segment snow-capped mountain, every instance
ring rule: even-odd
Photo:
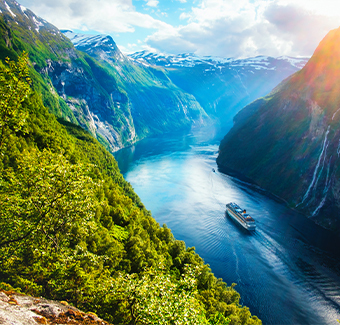
[[[117,61],[125,61],[126,58],[121,52],[114,41],[111,36],[107,35],[94,35],[74,33],[73,31],[67,30],[62,30],[61,32],[70,39],[74,46],[79,50],[87,53],[92,56],[98,55],[102,59],[113,63]]]
[[[26,28],[31,31],[38,33],[48,30],[50,32],[54,35],[61,35],[60,31],[56,27],[49,23],[45,20],[34,14],[32,11],[21,5],[15,1],[11,1],[0,1],[0,14],[2,14],[7,21],[14,21],[18,25]]]
[[[264,69],[267,70],[276,70],[280,66],[291,66],[300,69],[305,65],[308,60],[308,57],[298,58],[283,56],[275,58],[267,56],[259,56],[251,58],[241,59],[225,58],[210,56],[200,56],[190,53],[175,55],[168,55],[152,53],[147,51],[140,51],[128,56],[142,63],[167,67],[186,67],[191,68],[197,65],[206,65],[211,66],[211,69],[240,68],[252,68],[256,70]]]
[[[168,55],[151,53],[146,51],[141,51],[128,56],[137,64],[144,66],[163,68],[168,76],[175,84],[189,93],[193,94],[209,116],[218,118],[222,124],[226,124],[231,125],[233,117],[240,109],[254,100],[267,94],[283,80],[303,67],[309,58],[296,58],[283,56],[276,58],[265,56],[260,56],[244,59],[224,58],[209,56],[202,57],[189,53],[177,55]]]
[[[142,51],[126,56],[122,54],[110,36],[100,35],[86,35],[76,34],[69,31],[64,31],[65,35],[71,40],[77,49],[87,53],[98,60],[104,62],[114,69],[119,78],[121,87],[134,98],[132,106],[137,107],[142,103],[157,102],[153,97],[158,87],[179,90],[191,95],[193,100],[197,101],[209,117],[218,120],[221,124],[230,126],[235,115],[240,109],[254,100],[267,94],[283,80],[303,67],[309,58],[280,57],[276,58],[265,56],[244,59],[224,58],[209,56],[202,57],[188,53],[177,55],[167,55]],[[148,100],[142,100],[140,96],[146,93],[143,89],[148,85],[148,90],[153,89]],[[144,87],[135,88],[142,81]],[[172,99],[169,103],[175,104]]]

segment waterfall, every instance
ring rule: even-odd
[[[323,191],[323,194],[324,196],[321,201],[317,208],[316,208],[312,214],[312,216],[315,216],[323,206],[326,200],[329,188],[330,188],[331,179],[329,177],[330,166],[332,157],[332,155],[329,160],[327,170],[327,174],[326,178],[325,187]]]
[[[315,182],[317,173],[320,165],[320,162],[324,153],[325,149],[330,126],[328,126],[325,136],[323,144],[321,153],[320,153],[317,164],[315,168],[312,180],[302,200],[297,206],[301,205],[307,198]],[[328,147],[328,144],[327,145]]]
[[[334,118],[337,113],[340,109],[340,108],[333,114],[332,119],[333,121],[334,119]]]

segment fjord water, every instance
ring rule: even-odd
[[[288,208],[281,202],[270,197],[261,190],[219,172],[215,161],[218,151],[220,136],[209,129],[180,135],[170,135],[144,140],[132,147],[121,150],[115,156],[126,180],[130,182],[146,207],[161,225],[165,223],[172,231],[176,239],[184,240],[188,246],[195,246],[197,252],[211,267],[216,276],[223,279],[229,285],[233,282],[237,283],[236,289],[242,296],[241,304],[249,307],[252,314],[256,315],[266,324],[337,324],[340,317],[340,240],[332,233],[314,224],[311,220]],[[232,201],[237,203],[251,214],[258,224],[255,233],[249,233],[237,225],[225,213],[225,204]]]

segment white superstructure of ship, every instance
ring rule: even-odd
[[[226,204],[226,206],[227,212],[229,216],[243,227],[246,229],[250,231],[255,230],[256,226],[255,220],[248,214],[247,214],[245,209],[241,209],[236,203],[230,203]]]

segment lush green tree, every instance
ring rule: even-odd
[[[77,225],[83,226],[94,214],[94,193],[97,186],[89,176],[90,167],[80,164],[71,165],[62,154],[55,154],[48,150],[40,151],[33,149],[25,151],[17,158],[17,169],[10,168],[5,170],[0,179],[0,226],[1,230],[0,237],[0,248],[16,244],[20,245],[21,241],[38,241],[48,247],[59,249],[63,242],[72,240],[72,229]]]
[[[22,103],[31,92],[30,83],[31,80],[29,76],[28,61],[28,55],[24,53],[19,57],[17,62],[12,61],[8,58],[5,59],[6,65],[0,66],[0,154],[6,144],[6,142],[11,132],[16,132],[22,129],[26,122],[28,112],[23,109]]]
[[[163,270],[158,270],[151,268],[147,269],[140,274],[130,274],[120,275],[114,279],[111,292],[112,300],[118,302],[125,312],[128,311],[127,317],[126,321],[130,321],[134,325],[141,324],[173,325],[186,324],[204,325],[208,323],[205,317],[203,305],[196,299],[197,293],[197,279],[196,274],[199,270],[191,266],[185,266],[185,272],[179,280],[173,279],[168,273]]]
[[[231,320],[227,317],[226,317],[222,314],[218,312],[216,314],[212,315],[209,319],[209,323],[212,325],[226,325],[230,324]]]

